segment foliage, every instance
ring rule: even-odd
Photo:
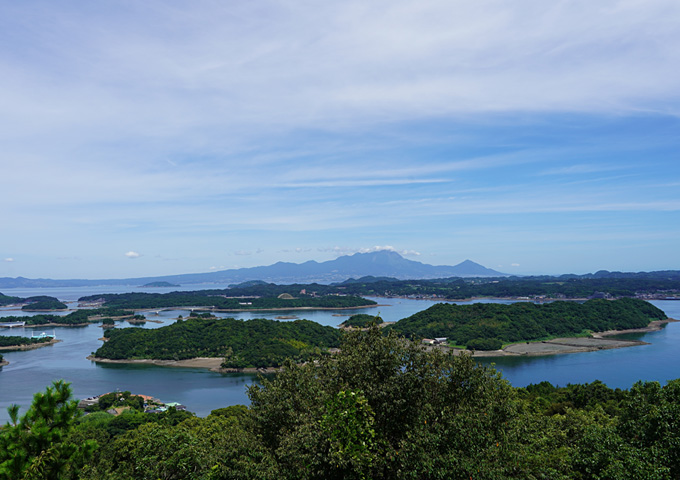
[[[290,361],[282,371],[249,388],[251,407],[237,406],[216,410],[204,420],[173,409],[158,415],[129,410],[116,417],[100,412],[79,420],[64,441],[75,446],[96,440],[100,445],[89,462],[78,469],[66,468],[66,472],[87,480],[142,479],[362,479],[456,479],[521,480],[623,479],[668,480],[680,478],[680,379],[662,386],[655,382],[638,383],[629,390],[611,389],[597,381],[587,384],[556,387],[547,382],[514,389],[491,368],[478,366],[469,355],[456,356],[436,350],[432,351],[374,326],[364,331],[354,331],[343,335],[340,353],[301,366]]]
[[[28,303],[22,307],[22,310],[64,310],[68,308],[65,304],[61,302],[57,299],[53,297],[47,296],[35,296],[24,299],[24,303]]]
[[[9,296],[0,293],[0,306],[4,306],[14,304],[20,303],[23,299],[19,297]]]
[[[377,303],[357,296],[341,295],[336,294],[318,297],[310,295],[298,295],[297,298],[288,299],[275,296],[268,296],[264,297],[256,296],[246,298],[231,290],[209,290],[185,292],[157,293],[133,293],[96,295],[79,298],[79,301],[105,301],[107,307],[140,309],[149,308],[182,307],[196,307],[241,310],[308,308],[343,308],[374,305]]]
[[[469,350],[478,350],[485,351],[498,350],[502,348],[502,341],[497,338],[476,338],[468,341],[466,347]]]
[[[544,304],[535,304],[527,302],[520,302],[507,305],[474,303],[470,305],[438,304],[399,321],[395,325],[388,327],[411,338],[438,337],[446,337],[457,344],[469,345],[470,340],[477,342],[481,339],[495,339],[504,342],[514,342],[539,339],[555,336],[567,336],[579,334],[585,331],[602,331],[646,327],[651,320],[666,319],[665,313],[647,302],[636,299],[625,298],[616,301],[598,300],[590,300],[584,303],[558,301]]]
[[[471,357],[424,351],[419,345],[398,338],[394,333],[385,336],[375,327],[365,331],[355,331],[344,336],[340,354],[313,365],[297,366],[290,364],[272,380],[262,379],[262,385],[249,387],[255,430],[276,460],[283,478],[434,478],[467,478],[497,452],[497,444],[505,441],[507,424],[514,412],[512,389],[494,370],[476,365]]]
[[[51,341],[51,337],[33,338],[17,336],[0,336],[0,347],[8,347],[28,345],[43,343]]]
[[[361,328],[365,328],[373,324],[378,325],[383,323],[383,319],[378,316],[375,316],[367,314],[355,314],[350,317],[339,326],[346,327]]]
[[[305,320],[286,322],[262,319],[244,321],[231,318],[223,319],[200,319],[191,318],[157,329],[124,328],[105,332],[108,339],[95,353],[97,357],[116,359],[152,358],[157,359],[185,359],[199,357],[225,357],[224,368],[265,367],[279,367],[288,357],[297,361],[306,361],[325,352],[329,347],[338,347],[340,334],[336,329]]]
[[[32,405],[23,417],[18,418],[18,406],[14,405],[8,409],[11,420],[0,431],[0,479],[54,479],[71,478],[92,454],[96,444],[92,441],[77,443],[68,441],[68,436],[78,415],[77,402],[71,399],[71,390],[66,382],[57,381],[43,393],[35,393]]]
[[[2,317],[3,321],[8,322],[18,322],[22,321],[29,325],[51,325],[51,324],[72,326],[98,322],[101,321],[101,316],[116,317],[136,317],[133,311],[113,308],[100,308],[98,309],[81,309],[73,311],[65,315],[43,314],[28,316],[12,316]]]

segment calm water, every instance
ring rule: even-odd
[[[5,357],[11,364],[0,369],[0,423],[8,419],[6,409],[12,402],[21,405],[23,412],[30,403],[34,393],[42,390],[56,378],[71,382],[75,397],[82,398],[118,389],[155,396],[166,402],[179,402],[203,417],[214,409],[229,405],[248,403],[246,388],[256,377],[246,374],[219,374],[200,369],[129,365],[99,365],[85,358],[101,344],[102,329],[97,324],[81,328],[55,328],[54,333],[63,341],[52,346],[24,352],[4,352]],[[546,380],[559,385],[588,382],[599,379],[612,387],[628,388],[638,379],[662,381],[680,377],[680,323],[671,323],[662,331],[638,336],[653,345],[622,349],[534,358],[502,358],[484,361],[496,365],[515,387]],[[387,321],[395,321],[427,308],[436,302],[420,300],[392,299],[374,299],[384,305],[359,311],[374,315],[379,314]],[[12,290],[2,293],[20,296],[45,294],[72,301],[83,295],[106,292],[131,291],[129,287],[114,288],[108,287]],[[325,325],[336,326],[348,317],[348,311],[312,311],[308,312],[287,312]],[[144,328],[156,328],[172,323],[178,315],[187,315],[186,311],[163,311],[158,316],[148,315],[149,319],[160,319],[164,324],[147,323]],[[672,317],[680,319],[680,302],[658,301],[653,303]],[[224,314],[242,319],[257,318],[275,318],[285,312]],[[0,329],[0,335],[30,335],[43,330],[27,328],[21,329]],[[25,314],[17,310],[0,309],[0,316]]]

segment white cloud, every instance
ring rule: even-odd
[[[386,246],[362,247],[358,248],[337,246],[329,248],[321,248],[317,251],[324,252],[330,252],[339,255],[348,255],[356,253],[368,253],[382,251],[392,251],[404,256],[419,256],[422,254],[414,250],[400,250],[388,245]]]
[[[241,256],[249,256],[261,253],[265,251],[262,249],[258,249],[254,251],[243,250],[239,250],[234,252],[234,255]]]
[[[15,261],[14,258],[10,257],[4,258],[4,261],[7,262],[13,262]]]
[[[128,258],[132,259],[137,258],[141,256],[140,254],[134,251],[129,251],[124,255]]]
[[[511,266],[514,267],[518,267],[521,265],[518,263],[512,263]]]

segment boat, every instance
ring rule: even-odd
[[[0,327],[12,328],[17,327],[24,327],[26,322],[22,321],[16,321],[14,322],[0,322]]]

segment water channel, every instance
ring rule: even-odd
[[[138,365],[95,364],[85,358],[101,344],[102,328],[96,324],[84,327],[48,329],[47,333],[55,333],[61,342],[51,346],[29,351],[2,353],[11,364],[0,369],[0,423],[8,420],[7,407],[13,403],[19,404],[24,412],[36,391],[41,391],[55,379],[63,379],[71,383],[76,399],[118,390],[155,396],[165,402],[180,402],[202,417],[209,414],[211,410],[230,405],[248,403],[246,389],[257,377],[247,374],[220,374],[197,368],[179,368]],[[481,360],[486,364],[493,363],[515,387],[546,380],[557,385],[590,382],[598,379],[613,387],[628,388],[638,380],[653,380],[662,382],[680,377],[680,323],[670,323],[661,331],[633,336],[650,343],[650,345],[612,350],[529,358],[509,357]],[[395,321],[427,308],[436,302],[425,300],[374,298],[381,305],[360,311],[374,315],[379,314],[387,321]],[[51,295],[69,302],[98,291],[93,287],[86,288],[14,290],[2,293],[16,296]],[[334,327],[355,311],[322,311],[284,312]],[[175,310],[148,315],[148,319],[161,320],[162,324],[148,322],[143,328],[156,328],[172,323],[178,315],[187,315],[187,311]],[[652,301],[672,318],[680,319],[680,301]],[[247,312],[224,315],[242,319],[259,318],[274,318],[285,313],[279,312]],[[17,335],[28,336],[45,330],[30,328],[0,329],[0,335]],[[0,308],[0,316],[27,315],[24,311]],[[116,293],[116,287],[99,287],[99,292]],[[485,302],[510,303],[506,300],[485,300]],[[130,287],[119,287],[121,291],[130,291]]]

